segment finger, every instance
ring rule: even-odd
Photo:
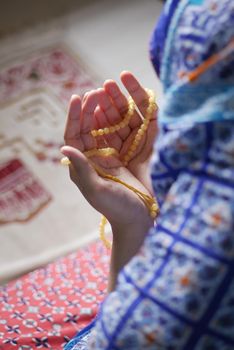
[[[86,97],[85,100],[82,101],[82,107],[81,126],[81,133],[89,133],[93,128],[93,121],[94,111],[98,104],[98,95],[97,90],[93,90],[89,92],[88,92]]]
[[[94,112],[97,106],[98,102],[98,97],[97,90],[92,90],[92,91],[88,93],[86,98],[85,101],[82,101],[81,125],[80,128],[81,138],[83,142],[85,151],[96,147],[96,141],[93,137],[90,132],[95,126],[94,117]]]
[[[113,80],[109,79],[104,82],[103,86],[105,90],[109,95],[117,107],[120,114],[123,115],[128,112],[128,100],[124,94],[122,92],[117,83]]]
[[[84,103],[88,96],[91,92],[96,91],[94,89],[92,90],[90,90],[84,93],[82,100],[82,103]]]
[[[79,150],[83,151],[83,146],[82,141],[80,138],[80,127],[81,107],[81,98],[77,95],[72,95],[70,102],[67,118],[66,123],[64,135],[64,139],[66,144],[81,149]]]
[[[116,149],[118,151],[120,151],[122,145],[122,141],[120,137],[117,133],[113,133],[115,134],[104,134],[103,136],[99,137],[97,137],[97,144],[99,148],[103,148],[103,146],[102,142],[104,142],[104,147],[112,147]],[[108,126],[110,125],[108,122],[105,114],[99,105],[95,110],[94,115],[98,130],[100,128],[110,127]]]
[[[110,125],[115,125],[121,121],[122,117],[115,105],[113,104],[111,99],[107,92],[103,89],[98,89],[99,97],[99,105],[104,113],[109,124]],[[128,127],[125,127],[121,129],[116,133],[120,136],[121,140],[125,140],[128,135],[129,135],[130,131]]]
[[[67,157],[68,157],[71,162],[71,166],[69,166],[71,179],[78,187],[82,193],[86,198],[86,199],[90,201],[91,197],[97,189],[97,186],[100,182],[100,178],[88,160],[83,153],[72,147],[68,146],[63,146],[61,149],[62,154]]]
[[[149,98],[147,93],[145,90],[138,81],[133,74],[127,71],[123,71],[120,76],[122,82],[135,102],[141,113],[144,117],[146,110],[149,104]]]
[[[120,114],[123,116],[127,113],[128,109],[128,104],[129,106],[128,100],[114,80],[109,80],[105,81],[104,86],[105,90],[109,95],[118,109]],[[136,110],[135,112],[131,119],[129,123],[130,128],[134,128],[140,125],[141,123],[141,119]]]
[[[96,110],[100,109],[99,108],[99,106],[97,106],[94,111],[93,127],[93,129],[99,129],[101,127],[99,122],[98,121],[96,117]]]
[[[103,112],[101,111],[100,106],[97,106],[94,112],[94,129],[98,129],[102,128],[107,127],[108,123],[107,124],[106,118]],[[105,135],[95,137],[97,148],[104,148],[109,147],[108,140],[108,135],[107,135],[103,134]]]

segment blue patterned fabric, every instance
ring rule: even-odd
[[[178,4],[180,0],[171,0],[166,3],[166,4],[163,9],[163,11],[153,32],[152,37],[150,41],[150,57],[156,72],[157,72],[158,76],[160,75],[161,60],[162,60],[163,53],[169,26],[173,15]]]
[[[67,350],[76,349],[74,348],[83,349],[87,349],[87,344],[91,335],[92,335],[92,332],[90,332],[93,328],[95,324],[96,320],[93,320],[90,324],[79,332],[77,336],[72,339],[66,346],[65,349]]]
[[[159,122],[163,124],[176,123],[204,122],[218,120],[234,120],[234,48],[234,0],[181,0],[175,10],[168,29],[161,60],[160,78],[163,85],[164,93],[164,103],[160,109],[159,118]],[[203,63],[216,54],[221,54],[228,46],[233,48],[226,56],[216,64],[211,66],[192,83],[187,79],[188,75],[199,67]]]
[[[160,25],[164,28],[163,39],[159,50],[162,54],[157,63],[164,88],[165,103],[160,113],[160,134],[155,144],[151,167],[152,184],[160,206],[160,215],[156,224],[149,232],[140,251],[120,272],[116,289],[109,295],[101,306],[98,317],[88,330],[79,334],[68,345],[65,350],[81,350],[128,350],[234,350],[234,140],[233,57],[232,53],[206,71],[193,82],[188,82],[184,77],[198,67],[205,60],[229,45],[233,35],[233,0],[182,0],[178,2],[169,1],[166,5],[168,15]]]
[[[98,317],[88,339],[81,336],[73,341],[76,345],[66,348],[75,350],[94,349],[127,349],[212,350],[234,350],[234,156],[234,122],[208,122],[174,129],[169,127],[161,129],[161,136],[155,146],[156,150],[152,162],[152,179],[160,204],[161,213],[156,226],[149,233],[139,253],[125,267],[119,275],[117,288],[107,298],[103,304]]]

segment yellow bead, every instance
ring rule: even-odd
[[[119,124],[120,128],[124,128],[126,125],[125,121],[121,121]]]
[[[140,140],[136,140],[136,138],[133,143],[133,144],[135,147],[136,149],[138,147]]]
[[[154,111],[151,105],[147,108],[146,113],[151,115],[153,112]]]
[[[115,127],[111,126],[109,129],[110,133],[114,133],[115,131]]]
[[[130,148],[130,150],[134,152],[136,150],[137,146],[137,144],[133,143]]]
[[[146,125],[148,127],[150,120],[151,119],[146,119],[144,123],[144,125]]]
[[[154,102],[153,104],[149,106],[149,111],[147,111],[147,113],[151,114],[155,111],[156,111],[157,108]]]
[[[116,131],[120,130],[120,126],[118,125],[116,125],[115,128]]]
[[[125,165],[123,166],[128,166],[129,160],[130,162],[130,157],[126,157],[123,163]]]
[[[98,135],[101,136],[104,134],[104,130],[102,129],[98,129]]]
[[[100,238],[103,242],[106,247],[106,248],[110,249],[111,247],[111,242],[106,239],[105,234],[105,226],[107,222],[107,220],[103,215],[99,226],[99,230]]]
[[[60,162],[62,165],[66,165],[66,166],[71,164],[71,162],[68,157],[63,157],[60,161]]]
[[[142,127],[138,130],[138,135],[144,136],[142,135],[144,135],[144,131],[141,129]]]
[[[151,207],[152,210],[157,210],[158,208],[157,204],[155,202]]]
[[[156,211],[150,211],[150,215],[153,219],[156,218],[157,214]]]
[[[91,133],[93,137],[99,136],[98,135],[98,131],[96,130],[92,130]]]
[[[134,146],[135,144],[135,148],[136,150],[139,144],[139,141],[135,142]]]
[[[142,138],[142,135],[138,133],[137,133],[135,137],[135,140],[139,142]]]
[[[144,123],[141,127],[141,129],[143,132],[146,131],[147,127]]]
[[[108,134],[109,132],[109,128],[104,128],[103,132],[104,130],[104,134]]]

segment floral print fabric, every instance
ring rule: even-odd
[[[140,251],[124,268],[119,275],[117,288],[106,299],[102,305],[95,324],[85,339],[80,335],[73,340],[73,346],[65,349],[81,350],[86,349],[130,349],[211,350],[232,350],[234,346],[233,332],[234,328],[234,219],[234,158],[234,122],[210,122],[175,129],[168,127],[161,130],[162,137],[157,142],[152,163],[152,178],[155,191],[158,195],[161,211],[157,224],[148,234]]]

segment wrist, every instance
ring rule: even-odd
[[[111,257],[110,272],[108,286],[108,291],[110,292],[114,290],[115,288],[118,274],[123,267],[128,263],[131,258],[137,254],[144,241],[146,235],[150,227],[152,227],[153,223],[152,219],[148,219],[150,220],[146,220],[139,225],[131,224],[133,225],[112,225],[113,235],[112,250]]]
[[[126,241],[127,238],[140,237],[145,237],[148,231],[153,225],[153,220],[148,214],[147,216],[143,218],[142,217],[140,221],[137,220],[136,222],[127,224],[117,223],[111,223],[111,226],[113,235],[113,239],[118,237],[122,239],[122,238]]]
[[[113,236],[127,236],[125,235],[132,236],[133,232],[137,233],[142,234],[142,232],[147,232],[149,228],[153,226],[154,220],[151,216],[148,207],[141,201],[136,202],[138,205],[134,207],[134,211],[129,210],[126,206],[125,212],[125,216],[123,216],[119,219],[117,221],[115,217],[108,219],[112,229]]]

